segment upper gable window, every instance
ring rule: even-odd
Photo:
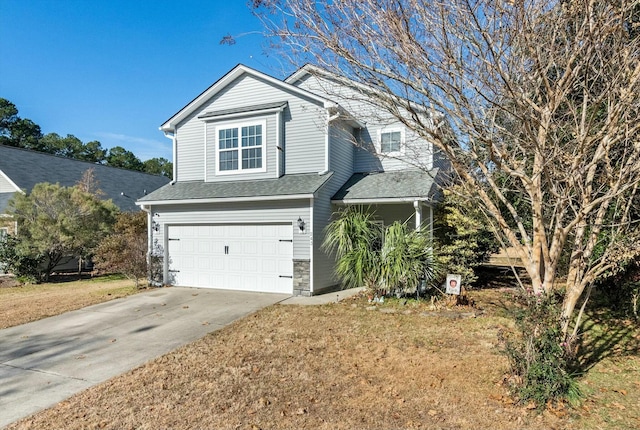
[[[404,151],[404,129],[383,129],[378,134],[378,149],[381,154],[390,155],[401,155]]]
[[[256,121],[254,122],[227,124],[221,124],[216,127],[216,149],[217,157],[216,172],[219,174],[232,174],[237,173],[260,172],[266,171],[265,159],[266,125],[266,121]]]

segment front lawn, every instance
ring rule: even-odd
[[[109,276],[74,281],[54,282],[39,284],[16,285],[5,276],[0,286],[0,329],[22,324],[99,303],[137,293],[133,282],[121,277]]]
[[[617,351],[596,362],[580,383],[587,397],[575,408],[561,405],[541,412],[512,402],[503,383],[507,362],[499,352],[498,331],[512,324],[504,310],[509,298],[496,289],[471,293],[481,312],[431,311],[427,304],[391,300],[373,307],[364,296],[325,306],[272,306],[123,375],[76,395],[52,408],[12,425],[10,429],[60,428],[153,429],[413,429],[631,429],[640,427],[640,359],[629,352],[636,351],[640,333],[636,325],[624,338],[610,339]]]

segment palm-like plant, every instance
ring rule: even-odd
[[[326,228],[323,249],[335,254],[337,259],[336,273],[347,288],[366,286],[385,294],[393,292],[399,294],[414,292],[421,281],[432,282],[437,276],[438,271],[433,257],[431,242],[425,234],[407,228],[406,224],[395,222],[385,230],[374,218],[374,213],[367,208],[357,207],[348,207],[338,213],[334,220]]]
[[[322,247],[330,253],[335,253],[338,262],[336,269],[337,274],[347,288],[363,286],[374,287],[377,282],[380,265],[380,250],[382,235],[382,229],[379,223],[375,222],[373,213],[361,207],[352,206],[340,211],[335,218],[326,228],[324,241]]]
[[[381,251],[381,258],[380,283],[383,290],[387,293],[393,292],[399,295],[414,292],[419,283],[423,280],[430,284],[438,275],[438,270],[433,257],[431,242],[427,235],[422,232],[409,229],[405,223],[401,223],[396,221],[385,230],[384,242]]]

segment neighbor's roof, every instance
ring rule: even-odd
[[[104,194],[103,199],[110,199],[123,211],[135,211],[140,209],[135,205],[135,200],[145,195],[168,183],[170,179],[166,177],[91,163],[18,148],[0,145],[0,172],[19,189],[28,192],[32,190],[35,184],[45,182],[67,186],[73,186],[77,184],[88,169],[93,169],[93,174],[98,187]],[[5,211],[7,200],[3,195],[0,199],[0,213]]]
[[[309,198],[327,182],[332,174],[320,175],[316,173],[302,174],[285,175],[279,178],[271,179],[219,182],[188,181],[169,184],[138,200],[138,204],[173,204],[244,200],[248,201],[305,198]]]
[[[419,170],[358,173],[353,175],[332,198],[332,202],[336,203],[355,204],[361,203],[365,204],[417,200],[431,200],[436,193],[435,178],[439,169],[434,169],[429,172]]]

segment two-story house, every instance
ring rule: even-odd
[[[398,122],[353,95],[359,88],[342,84],[328,76],[321,78],[307,65],[283,81],[242,65],[238,65],[166,121],[160,128],[173,141],[174,181],[136,202],[149,213],[151,246],[163,253],[164,283],[173,285],[313,295],[335,287],[338,282],[334,275],[335,260],[321,248],[324,231],[336,209],[344,205],[363,205],[375,211],[381,222],[407,221],[417,228],[431,228],[437,158],[430,142],[418,138]]]

